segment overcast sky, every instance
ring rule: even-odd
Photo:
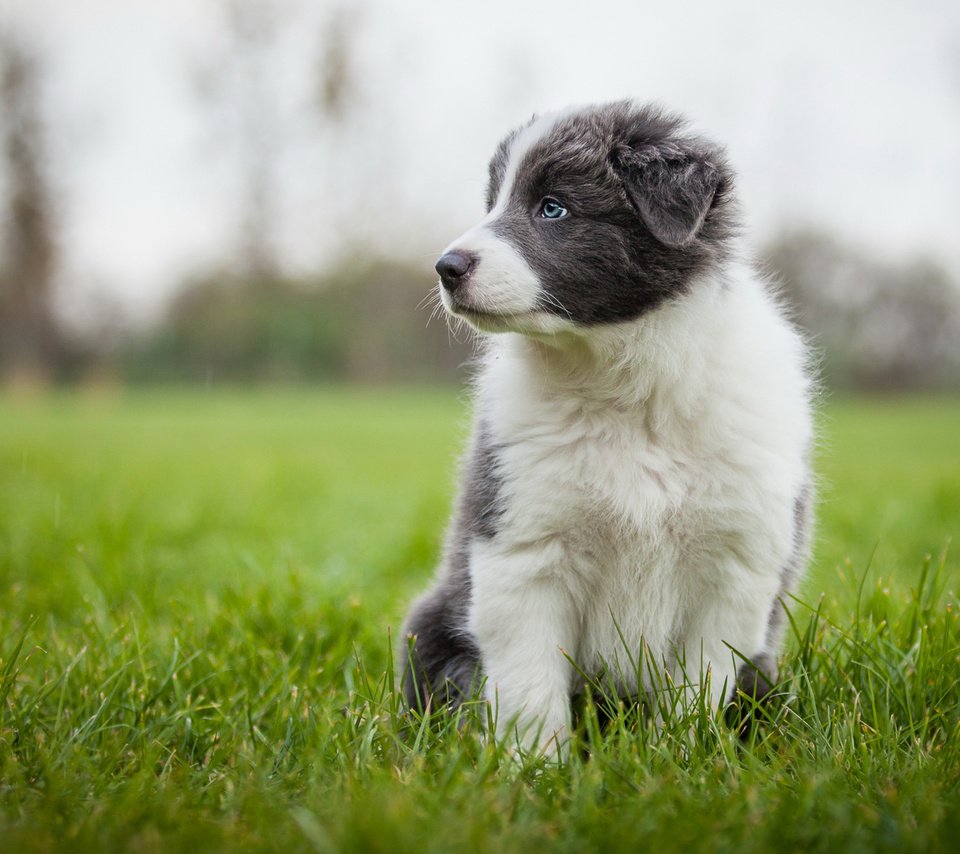
[[[332,4],[294,0],[274,3],[283,12],[273,48],[259,74],[278,154],[273,238],[279,255],[293,271],[315,268],[355,233],[365,249],[427,259],[479,215],[487,160],[501,134],[538,110],[627,96],[659,102],[688,114],[694,126],[726,144],[740,176],[740,195],[758,241],[792,225],[811,225],[894,260],[927,252],[960,273],[960,6],[956,0],[771,3],[726,2],[679,3],[489,0],[462,5],[451,0],[354,0],[355,113],[337,134],[320,122],[313,107],[316,57]],[[100,289],[118,296],[134,315],[152,311],[186,274],[223,261],[237,247],[243,129],[231,119],[230,96],[204,97],[202,80],[234,80],[222,2],[204,0],[1,0],[4,17],[32,36],[45,55],[45,91],[53,174],[59,192],[64,289],[68,296]]]

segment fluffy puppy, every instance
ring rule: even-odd
[[[475,393],[475,420],[441,566],[434,587],[414,604],[405,624],[403,682],[407,701],[416,708],[458,702],[480,686],[496,707],[499,736],[517,734],[524,746],[551,749],[563,742],[580,671],[614,678],[624,696],[653,689],[643,663],[656,662],[676,682],[707,691],[712,705],[730,699],[738,682],[752,694],[767,690],[783,628],[782,597],[794,587],[807,561],[811,507],[809,378],[804,344],[741,247],[733,195],[733,175],[719,146],[686,132],[681,120],[657,109],[622,101],[542,116],[505,136],[490,163],[485,218],[447,247],[436,265],[443,308],[485,335]]]

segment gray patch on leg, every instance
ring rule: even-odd
[[[777,681],[777,664],[773,655],[768,653],[760,653],[751,660],[741,662],[736,675],[736,691],[726,713],[728,723],[737,729],[741,739],[748,735],[754,723],[764,717],[763,707],[768,704]]]
[[[777,596],[769,613],[765,639],[766,651],[757,653],[750,660],[741,662],[736,675],[736,692],[730,710],[730,723],[738,727],[740,734],[744,735],[749,731],[751,723],[761,715],[759,705],[767,702],[777,682],[778,670],[775,651],[779,647],[785,625],[786,616],[784,599],[795,587],[801,576],[807,562],[811,543],[813,490],[811,483],[807,482],[800,489],[794,501],[794,517],[792,551],[781,571],[781,581]]]
[[[811,483],[807,482],[803,485],[794,502],[794,517],[793,546],[790,557],[781,571],[781,582],[776,599],[769,615],[766,634],[766,647],[774,650],[779,647],[785,625],[784,599],[794,589],[802,574],[808,560],[812,536],[813,506],[813,491]]]
[[[428,707],[434,710],[442,706],[455,707],[473,694],[479,685],[480,675],[480,653],[473,640],[463,629],[465,606],[463,591],[447,584],[442,584],[415,603],[405,627],[404,664],[402,682],[405,701],[410,707],[425,711]]]
[[[446,546],[441,574],[433,589],[414,603],[405,623],[402,656],[402,682],[405,701],[412,707],[422,710],[444,706],[455,707],[476,692],[482,679],[481,655],[475,641],[467,627],[472,585],[469,566],[471,542],[477,539],[490,539],[496,536],[502,511],[502,480],[499,469],[498,447],[490,440],[488,431],[480,424],[464,460],[460,496]]]
[[[742,662],[738,669],[736,677],[736,685],[737,693],[741,694],[750,700],[762,701],[770,694],[777,681],[778,670],[776,661],[773,655],[769,653],[761,653],[749,661]]]
[[[464,534],[489,539],[496,535],[499,521],[503,511],[501,498],[503,484],[497,447],[490,438],[488,429],[481,423],[464,462],[460,499],[455,527],[461,527]]]

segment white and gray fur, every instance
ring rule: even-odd
[[[411,706],[456,704],[480,685],[497,708],[499,736],[517,733],[527,746],[555,750],[570,725],[570,699],[581,687],[577,671],[617,673],[624,696],[652,689],[637,682],[637,658],[661,662],[676,682],[706,674],[711,703],[731,697],[738,678],[747,691],[766,691],[783,633],[782,598],[795,587],[808,559],[812,492],[808,453],[813,443],[805,346],[742,248],[733,198],[733,175],[719,146],[687,133],[677,117],[627,101],[539,117],[505,137],[490,163],[487,216],[448,247],[438,264],[444,308],[487,335],[475,392],[475,421],[440,572],[432,589],[414,604],[405,624],[404,690]],[[547,220],[543,199],[555,200],[567,215]]]

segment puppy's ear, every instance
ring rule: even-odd
[[[647,227],[661,243],[676,248],[687,246],[696,238],[712,205],[723,180],[719,158],[691,143],[670,142],[636,148],[626,145],[618,147],[613,153],[612,162],[623,181],[628,196]]]

